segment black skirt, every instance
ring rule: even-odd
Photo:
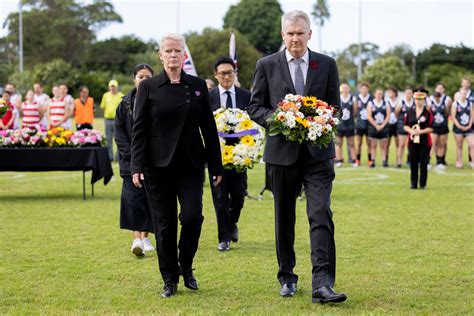
[[[149,232],[153,232],[153,227],[146,195],[144,187],[140,188],[135,187],[130,176],[126,177],[123,177],[123,182],[121,198],[120,217],[120,228],[134,231]]]

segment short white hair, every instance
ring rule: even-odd
[[[295,10],[293,11],[287,12],[282,15],[281,22],[281,27],[282,31],[283,31],[286,20],[287,21],[294,23],[298,21],[299,19],[303,19],[305,22],[309,31],[311,28],[311,23],[309,17],[304,11],[299,10]]]
[[[161,50],[164,46],[164,42],[167,40],[174,40],[179,42],[184,54],[186,44],[185,43],[185,39],[182,35],[175,33],[168,33],[161,37],[159,44],[159,49]]]

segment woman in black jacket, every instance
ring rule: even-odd
[[[139,64],[134,67],[133,73],[135,88],[124,96],[116,111],[115,126],[115,137],[119,155],[119,160],[120,174],[123,180],[121,199],[120,220],[120,228],[133,231],[134,241],[133,239],[131,250],[136,256],[143,256],[145,251],[153,251],[154,247],[148,238],[148,234],[153,231],[152,224],[145,192],[144,188],[138,188],[133,185],[130,167],[133,120],[133,113],[137,89],[140,82],[153,76],[153,69],[147,64]]]
[[[223,174],[221,151],[215,122],[210,104],[207,86],[203,79],[187,74],[182,70],[185,51],[185,39],[179,34],[168,34],[160,40],[159,53],[164,69],[160,74],[141,83],[138,90],[134,115],[131,168],[133,182],[138,187],[145,186],[149,200],[154,225],[160,271],[165,285],[162,297],[166,298],[176,294],[180,271],[183,276],[185,287],[194,290],[199,288],[193,273],[193,260],[198,247],[203,219],[202,212],[202,203],[205,163],[215,186],[219,185]],[[180,206],[179,219],[181,226],[179,241],[177,244],[178,226],[178,201]]]

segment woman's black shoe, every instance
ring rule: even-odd
[[[167,283],[169,284],[165,284],[163,291],[164,292],[160,295],[164,298],[168,298],[176,294],[177,292],[177,284]]]

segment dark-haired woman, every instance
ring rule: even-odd
[[[120,174],[123,180],[121,199],[120,220],[120,229],[132,230],[134,239],[131,248],[132,253],[138,256],[143,256],[146,251],[153,251],[154,247],[148,238],[148,234],[153,231],[147,200],[144,188],[135,187],[132,181],[130,168],[133,115],[135,101],[135,97],[140,82],[153,76],[153,69],[147,64],[139,64],[134,67],[133,76],[135,88],[124,96],[116,111],[115,126],[115,136],[119,157]]]
[[[431,98],[431,111],[434,117],[432,138],[433,142],[431,156],[436,156],[436,164],[438,169],[445,169],[446,162],[445,159],[447,149],[448,135],[449,131],[448,124],[448,120],[451,109],[452,100],[449,96],[445,95],[445,88],[443,83],[439,83],[436,85],[435,94]]]

